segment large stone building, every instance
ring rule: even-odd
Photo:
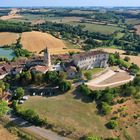
[[[78,54],[73,55],[72,58],[73,56],[73,61],[74,65],[80,68],[81,69],[88,69],[86,70],[91,69],[97,67],[104,68],[102,67],[106,67],[108,66],[107,61],[108,63],[109,54],[105,52],[98,50],[100,51],[93,51],[85,52]]]

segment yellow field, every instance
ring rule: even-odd
[[[136,64],[140,67],[140,56],[124,55],[123,53],[125,53],[125,51],[111,48],[103,48],[101,49],[107,52],[112,53],[119,52],[122,58],[126,58],[124,57],[126,56],[130,57],[130,62]]]
[[[11,45],[12,43],[16,43],[16,41],[19,37],[19,34],[6,32],[1,32],[0,35],[0,46],[7,45]]]
[[[75,49],[67,49],[67,48],[62,40],[56,38],[49,34],[35,31],[31,31],[33,32],[28,32],[22,33],[21,40],[21,44],[22,42],[23,48],[24,48],[32,52],[39,53],[39,52],[47,47],[48,47],[51,54],[59,54],[66,53],[66,52],[75,50],[76,51]]]

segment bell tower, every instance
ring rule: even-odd
[[[47,46],[44,51],[44,57],[45,65],[48,66],[49,70],[51,69],[51,60],[49,52]]]

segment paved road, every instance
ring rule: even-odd
[[[44,129],[46,128],[37,127],[20,118],[13,115],[11,115],[7,117],[9,118],[9,119],[17,125],[25,130],[27,130],[27,131],[32,133],[33,134],[34,134],[39,137],[49,140],[71,140],[71,139],[64,137],[61,136],[54,132],[50,130]]]

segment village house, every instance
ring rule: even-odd
[[[71,79],[71,78],[75,78],[77,76],[78,78],[78,74],[79,75],[77,70],[76,67],[72,66],[71,66],[67,68],[66,67],[67,77]]]

